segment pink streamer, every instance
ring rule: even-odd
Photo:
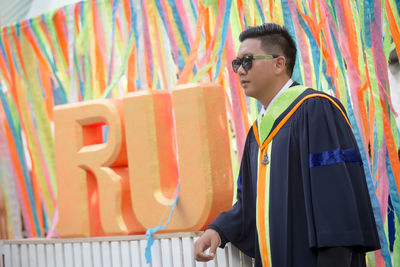
[[[388,180],[385,163],[386,163],[386,150],[387,152],[386,141],[384,137],[383,141],[382,146],[379,152],[378,167],[378,176],[377,197],[380,204],[382,220],[384,225],[386,216],[385,215],[387,211],[388,201],[389,190],[388,185]]]
[[[163,1],[160,1],[162,10],[165,15],[165,19],[167,28],[168,35],[170,39],[171,46],[173,53],[175,61],[176,62],[178,62],[178,47],[174,35],[175,37],[171,24],[171,22],[167,14],[168,14],[165,4],[165,1],[161,0]]]
[[[144,43],[145,43],[144,47],[146,51],[146,53],[148,60],[148,66],[145,66],[145,68],[147,67],[151,69],[149,70],[153,70],[153,64],[152,51],[148,25],[147,12],[146,5],[144,0],[142,0],[142,11],[143,27]]]
[[[303,33],[301,26],[299,22],[297,11],[294,1],[288,1],[289,8],[292,15],[295,29],[298,34],[297,33],[297,38],[298,44],[300,49],[299,49],[303,65],[305,78],[305,85],[308,86],[312,87],[312,72],[313,72],[311,67],[310,60],[311,60],[309,56],[308,51],[309,50],[305,39]]]
[[[189,25],[190,25],[185,9],[184,5],[182,1],[183,0],[175,0],[176,7],[178,11],[179,15],[181,19],[187,36],[189,40],[191,46],[192,46],[194,41],[192,32]]]
[[[336,34],[338,45],[345,59],[347,66],[348,79],[350,88],[352,102],[353,104],[353,108],[357,126],[360,129],[362,129],[361,117],[360,117],[358,97],[358,88],[362,87],[362,82],[354,62],[352,60],[350,53],[349,44],[346,32],[344,16],[342,12],[342,8],[341,4],[339,0],[335,0],[334,3],[336,12],[338,19],[340,30],[340,32]],[[364,148],[367,148],[366,143],[365,135],[361,135]]]
[[[50,238],[55,237],[55,230],[58,223],[59,218],[58,213],[58,207],[56,207],[54,215],[52,220],[51,225],[48,232],[46,236],[46,238]]]
[[[244,124],[242,116],[239,91],[241,89],[236,85],[238,85],[237,76],[233,71],[231,67],[228,67],[230,89],[231,91],[232,104],[234,124],[235,131],[237,139],[237,145],[238,149],[239,159],[243,158],[242,157],[245,141],[245,135]],[[234,47],[232,36],[231,29],[229,26],[226,43],[227,53],[227,61],[230,62],[236,57]]]
[[[348,78],[351,94],[353,104],[354,116],[356,120],[356,124],[359,129],[361,129],[361,120],[359,112],[359,106],[357,94],[357,86],[361,86],[361,80],[358,74],[352,61],[348,47],[347,36],[346,38],[345,32],[344,19],[340,4],[338,0],[335,0],[335,2],[339,24],[341,27],[341,32],[339,33],[337,29],[336,25],[331,15],[330,11],[326,2],[324,1],[321,2],[324,10],[327,15],[330,31],[329,30],[326,32],[332,32],[333,36],[337,40],[339,48],[343,55],[347,64],[348,74]],[[361,135],[364,148],[367,151],[365,136]],[[368,162],[369,166],[370,161],[369,157],[367,157]],[[332,42],[329,42],[331,45],[332,47]]]
[[[385,90],[385,83],[389,90],[388,74],[388,68],[387,64],[382,45],[382,33],[377,22],[377,16],[375,19],[375,25],[371,27],[371,34],[375,68],[377,73],[376,77],[377,77],[378,86],[380,95],[380,98],[388,102],[389,105],[394,114],[397,116],[397,114],[394,109],[390,98]]]

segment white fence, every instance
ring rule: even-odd
[[[147,243],[145,235],[135,236],[123,236],[67,239],[32,239],[6,240],[0,241],[0,267],[7,267],[120,267],[138,267],[145,266],[156,267],[160,266],[171,267],[209,267],[213,266],[226,267],[239,267],[252,266],[252,259],[244,255],[236,248],[229,244],[223,249],[218,248],[215,260],[207,263],[195,262],[193,255],[193,245],[200,235],[199,231],[189,233],[179,233],[154,235],[155,242],[152,247],[152,264],[146,264],[145,257],[145,250]]]

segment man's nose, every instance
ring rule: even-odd
[[[239,67],[238,72],[236,72],[240,75],[245,75],[247,72],[248,71],[244,69],[242,63]]]

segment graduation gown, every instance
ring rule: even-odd
[[[379,240],[360,155],[356,141],[347,120],[343,107],[338,100],[330,96],[309,98],[300,103],[307,96],[321,92],[304,88],[290,97],[285,91],[277,98],[275,107],[288,98],[287,108],[269,123],[270,127],[262,127],[263,119],[257,121],[248,132],[241,163],[237,185],[237,201],[229,211],[222,213],[207,227],[217,231],[221,238],[221,248],[229,241],[247,255],[255,259],[256,266],[262,266],[262,252],[272,267],[310,267],[317,266],[318,249],[326,247],[352,247],[352,267],[365,266],[365,252],[380,248]],[[260,154],[260,146],[297,104],[298,108],[278,131],[269,145],[267,164],[267,187],[264,198],[266,207],[264,237],[267,241],[267,248],[260,248],[259,222],[263,219],[257,216],[257,192],[261,186],[257,187],[261,161],[265,157]],[[271,104],[265,116],[268,120],[268,112],[273,108]]]

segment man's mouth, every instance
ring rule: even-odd
[[[240,82],[242,86],[243,87],[247,86],[250,82],[251,81],[243,80],[241,81]]]

